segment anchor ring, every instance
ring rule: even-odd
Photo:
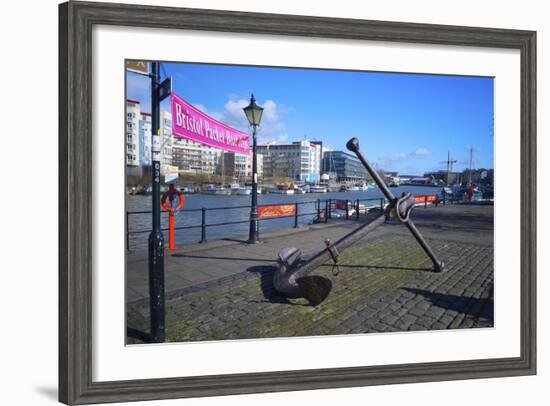
[[[395,206],[395,211],[397,219],[402,223],[405,223],[409,221],[410,214],[413,208],[414,208],[414,204],[412,204],[404,210],[404,215],[402,216],[400,208],[400,205],[410,198],[411,194],[407,192],[402,195],[401,198],[397,199]]]

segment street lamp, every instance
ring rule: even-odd
[[[258,218],[257,195],[257,143],[256,130],[260,123],[263,111],[263,108],[257,105],[253,94],[252,93],[249,105],[243,109],[246,116],[250,124],[253,128],[253,148],[252,177],[251,207],[250,218],[250,227],[248,243],[253,244],[259,243],[259,223]]]

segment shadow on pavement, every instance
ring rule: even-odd
[[[494,307],[493,300],[486,298],[480,299],[468,297],[447,294],[437,293],[415,288],[406,288],[402,288],[409,292],[423,296],[426,300],[430,301],[433,305],[449,310],[453,310],[462,313],[477,317],[481,316],[493,321],[493,311]]]
[[[268,262],[272,263],[277,260],[271,259],[261,259],[253,258],[231,257],[220,257],[208,255],[198,255],[181,253],[171,254],[172,257],[185,258],[207,259],[216,260],[242,261],[259,262]]]
[[[424,268],[402,267],[389,265],[389,266],[368,265],[366,264],[355,264],[351,265],[347,264],[339,264],[339,268],[362,268],[371,269],[394,270],[399,271],[403,270],[412,271],[426,271],[433,272],[433,268]],[[322,267],[333,267],[333,263],[327,263],[320,266]]]
[[[304,304],[294,303],[290,301],[285,297],[278,294],[273,285],[273,274],[276,268],[273,266],[266,266],[260,265],[258,266],[253,266],[247,269],[247,272],[260,274],[261,280],[261,290],[264,297],[268,302],[273,303],[279,303],[291,305],[308,306]]]

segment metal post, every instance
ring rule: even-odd
[[[321,210],[320,205],[320,199],[317,199],[316,206],[317,204],[317,220],[320,221]]]
[[[175,215],[173,211],[172,211],[170,212],[169,213],[169,250],[171,251],[175,250]]]
[[[252,174],[252,182],[250,222],[249,237],[248,244],[256,244],[260,242],[259,237],[259,223],[258,219],[257,196],[257,141],[256,132],[257,126],[253,124],[253,151]]]
[[[127,210],[126,212],[126,247],[127,251],[130,251],[130,245],[129,228],[129,214]]]
[[[426,196],[428,195],[424,196],[424,208],[427,208],[428,200],[428,196]]]
[[[357,199],[356,202],[356,219],[358,222],[360,215],[359,210],[360,206],[359,199]]]
[[[329,199],[328,202],[328,216],[331,220],[332,216],[332,199]]]
[[[203,208],[201,210],[201,239],[200,243],[205,243],[207,242],[206,237],[206,210],[207,209]]]
[[[384,209],[384,198],[380,198],[380,211],[382,212]]]
[[[149,282],[150,304],[150,338],[151,342],[158,343],[165,341],[165,314],[164,269],[164,241],[160,226],[161,221],[160,202],[160,140],[157,138],[160,126],[160,105],[157,88],[160,82],[159,62],[152,62],[152,82],[151,86],[152,118],[152,222],[152,231],[149,237]]]
[[[325,200],[325,215],[324,222],[327,223],[328,221],[329,209],[328,200]]]
[[[298,228],[298,212],[299,206],[297,201],[295,204],[295,209],[294,224],[294,228]]]
[[[346,198],[346,220],[350,219],[349,218],[349,210],[348,205],[349,201]]]

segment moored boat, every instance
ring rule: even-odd
[[[310,187],[310,192],[313,193],[325,193],[327,192],[327,188],[324,186],[319,185],[315,185]]]
[[[207,185],[202,188],[202,192],[203,194],[216,195],[230,195],[231,193],[231,189],[226,189],[226,188],[222,186],[212,185]]]
[[[278,194],[283,194],[292,195],[295,193],[293,189],[284,184],[281,184],[277,185],[268,186],[264,189],[269,193]]]

